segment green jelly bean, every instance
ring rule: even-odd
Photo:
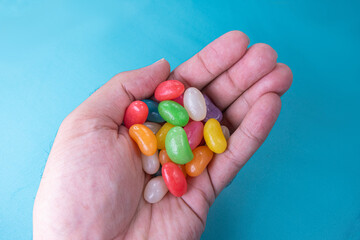
[[[172,128],[171,128],[167,134],[166,137],[165,143],[166,151],[168,155],[172,161],[178,164],[185,164],[191,161],[192,160],[194,156],[189,144],[187,136],[185,131],[182,127],[176,126]]]
[[[186,109],[176,102],[169,100],[168,100],[160,102],[158,108],[159,112],[162,118],[167,122],[173,125],[178,126],[184,126],[188,123],[189,119],[189,116],[186,110]]]

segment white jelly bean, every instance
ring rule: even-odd
[[[158,176],[156,177],[151,179],[147,184],[144,191],[144,198],[147,202],[151,203],[155,203],[159,201],[165,196],[168,191],[168,189],[166,185],[162,176]]]
[[[148,156],[141,154],[142,158],[142,166],[144,171],[149,174],[155,174],[158,170],[160,166],[160,164],[158,156],[158,151],[156,151],[156,153],[154,155]]]
[[[142,124],[145,125],[147,127],[155,134],[158,132],[161,127],[161,125],[157,123],[151,122],[146,122]]]
[[[228,128],[224,125],[221,125],[221,128],[225,138],[227,141],[230,137],[230,132]]]
[[[195,121],[201,121],[206,117],[206,113],[207,109],[204,97],[202,93],[196,88],[192,87],[189,87],[184,93],[184,106],[188,113],[190,118]]]

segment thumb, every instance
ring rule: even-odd
[[[122,123],[125,111],[128,105],[133,101],[150,97],[159,83],[166,80],[170,73],[170,64],[164,59],[162,59],[149,66],[135,70],[119,73],[94,93],[80,105],[76,112],[87,118],[108,118],[105,120],[111,120],[119,125]]]

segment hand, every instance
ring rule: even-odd
[[[276,62],[277,54],[270,46],[263,44],[256,44],[247,49],[250,39],[240,31],[232,31],[222,36],[170,73],[169,63],[164,59],[144,68],[118,74],[86,100],[65,119],[61,125],[48,159],[34,205],[34,239],[199,239],[204,229],[208,211],[215,199],[264,141],[277,118],[281,107],[280,96],[291,86],[292,74],[287,66]],[[121,125],[126,107],[134,100],[149,98],[158,84],[167,79],[176,79],[182,81],[187,87],[193,86],[203,90],[224,113],[224,120],[233,132],[228,143],[228,148],[223,154],[217,154],[208,167],[201,175],[195,178],[188,177],[188,192],[181,198],[175,197],[169,193],[157,204],[149,204],[143,200],[143,190],[149,178],[142,170],[139,150],[128,134],[128,129]]]

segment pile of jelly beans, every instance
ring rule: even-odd
[[[175,196],[179,197],[186,193],[187,189],[187,185],[186,176],[195,177],[201,174],[205,169],[213,157],[214,153],[221,153],[225,151],[227,147],[227,140],[230,136],[229,128],[220,125],[222,118],[222,113],[212,102],[209,97],[202,93],[197,88],[191,87],[186,89],[182,83],[176,80],[168,80],[158,85],[154,94],[156,101],[148,99],[140,101],[135,101],[130,104],[126,110],[123,123],[129,130],[129,135],[137,144],[141,152],[143,170],[154,177],[147,184],[144,191],[144,197],[147,202],[151,203],[155,203],[161,200],[169,190]]]

